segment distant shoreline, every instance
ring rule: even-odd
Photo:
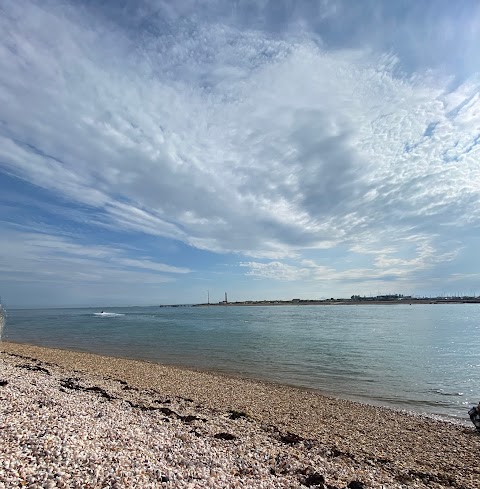
[[[480,304],[480,298],[464,299],[441,299],[434,298],[430,299],[413,299],[391,300],[364,300],[356,301],[344,299],[324,300],[305,300],[283,301],[249,301],[229,302],[189,304],[182,305],[182,304],[161,305],[158,307],[197,307],[240,306],[306,306],[319,305],[323,306],[340,305],[402,305],[429,304]]]

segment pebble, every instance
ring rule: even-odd
[[[281,488],[328,487],[332,489],[388,488],[395,489],[417,488],[462,486],[466,489],[477,489],[480,485],[479,472],[465,461],[457,472],[449,459],[448,473],[429,466],[431,451],[439,450],[431,457],[443,460],[456,450],[468,457],[464,446],[455,446],[453,436],[461,431],[455,427],[445,428],[441,422],[435,425],[453,439],[442,437],[443,446],[429,444],[431,432],[421,432],[406,441],[403,430],[389,440],[388,461],[385,454],[385,439],[390,436],[388,428],[392,416],[403,419],[400,415],[373,410],[378,433],[367,431],[349,440],[341,424],[324,426],[318,434],[308,430],[308,420],[301,424],[301,413],[285,422],[279,420],[279,406],[252,403],[241,411],[249,414],[231,419],[231,406],[224,403],[208,406],[200,397],[193,403],[181,397],[172,398],[171,393],[137,389],[124,390],[125,382],[92,374],[75,372],[56,366],[37,363],[40,369],[18,368],[27,361],[23,358],[1,353],[0,374],[8,382],[0,387],[0,489],[19,487],[50,489],[57,488],[177,488],[181,489],[218,488]],[[418,440],[425,447],[425,460],[416,460],[409,452],[409,440]],[[480,453],[479,438],[464,436],[474,454]],[[340,400],[331,407],[337,410],[337,416],[345,404]],[[164,399],[170,410],[162,412],[158,399]],[[65,379],[75,379],[74,388],[65,388]],[[278,418],[268,418],[261,414],[268,408]],[[289,413],[296,412],[299,403],[291,403]],[[263,386],[265,400],[269,395],[267,386]],[[187,422],[185,416],[197,416],[193,421]],[[420,426],[417,419],[411,419],[412,426]],[[370,445],[378,439],[378,450]],[[284,398],[278,398],[278,403],[286,402]]]

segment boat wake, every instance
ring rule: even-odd
[[[110,312],[102,312],[104,311],[98,313],[94,313],[94,316],[101,317],[116,317],[125,316],[125,314],[116,313]]]

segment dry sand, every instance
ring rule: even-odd
[[[0,488],[21,487],[41,488],[66,487],[157,487],[180,488],[222,487],[281,488],[317,487],[324,488],[375,488],[448,487],[476,489],[480,488],[480,436],[472,427],[344,400],[330,398],[313,391],[151,363],[3,342],[1,346],[0,381],[6,381],[0,388]]]

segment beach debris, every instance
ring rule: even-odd
[[[325,477],[321,474],[315,472],[313,473],[308,475],[302,482],[302,484],[308,487],[315,486],[320,486],[324,487],[325,481]]]
[[[179,414],[179,419],[186,423],[190,423],[197,420],[200,420],[201,418],[198,417],[194,415],[190,415],[180,416]],[[203,420],[202,421],[206,422],[206,419],[202,419]]]
[[[7,380],[0,380],[0,386],[5,386],[9,383],[8,382]]]
[[[304,440],[303,439],[303,438],[298,435],[293,433],[288,432],[284,434],[280,434],[280,439],[283,443],[291,445],[297,444]]]
[[[171,409],[167,407],[158,407],[160,408],[153,407],[152,410],[157,410],[170,417],[174,417],[186,423],[190,423],[197,420],[202,420],[200,421],[206,422],[206,419],[193,415],[181,415]]]
[[[455,482],[453,478],[447,475],[441,475],[430,472],[425,472],[413,470],[408,470],[409,475],[418,480],[419,479],[428,485],[432,483],[436,483],[448,487],[455,485]]]
[[[161,404],[171,404],[172,401],[171,400],[167,398],[168,399],[161,400],[163,399],[157,399],[153,400],[154,403]]]
[[[161,412],[161,409],[153,406],[149,406],[142,404],[135,403],[129,400],[126,400],[127,404],[129,404],[132,408],[139,409],[143,411],[155,411],[160,410]]]
[[[99,394],[108,400],[116,399],[107,392],[103,389],[97,386],[84,387],[77,383],[78,379],[70,378],[60,380],[61,387],[73,390],[79,391],[94,392]]]
[[[21,368],[32,371],[37,371],[42,372],[48,375],[50,375],[50,371],[45,368],[38,365],[24,364],[22,365],[17,365],[17,368]]]
[[[225,432],[221,432],[214,435],[214,438],[218,439],[227,440],[235,440],[237,437],[234,435],[230,433]]]
[[[125,390],[133,390],[137,391],[138,389],[135,387],[131,387],[126,381],[119,379],[112,379],[114,380],[122,385],[122,389]]]
[[[167,416],[177,416],[177,413],[169,408],[165,407],[160,407],[162,408],[158,408],[158,410]]]
[[[356,480],[352,480],[354,481],[349,482],[347,486],[348,489],[364,489],[365,485],[360,481]]]
[[[167,407],[156,407],[154,406],[135,403],[129,400],[125,400],[131,407],[139,409],[145,411],[158,411],[168,417],[172,418],[176,418],[186,423],[191,423],[198,420],[205,422],[208,420],[194,415],[183,415],[179,414],[171,409]],[[169,420],[166,417],[165,420]]]
[[[229,415],[228,417],[233,420],[239,419],[242,418],[250,418],[250,416],[246,413],[242,411],[238,411],[233,410],[229,411]]]

